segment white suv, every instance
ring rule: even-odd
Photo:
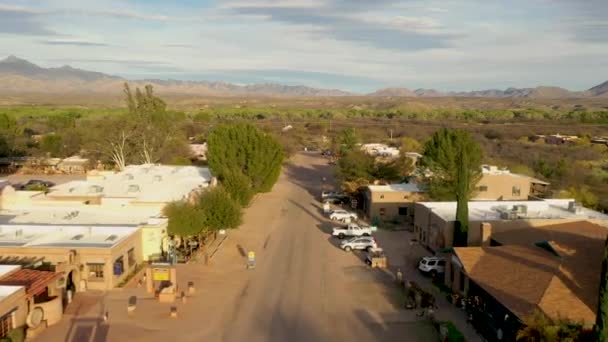
[[[358,218],[356,213],[349,212],[345,210],[339,209],[337,210],[333,210],[330,215],[329,218],[332,220],[350,220],[348,219],[357,220],[357,218]]]
[[[445,259],[442,257],[438,257],[435,256],[431,257],[425,257],[421,259],[419,263],[418,268],[421,272],[429,274],[434,278],[437,274],[441,274],[445,272]]]
[[[343,241],[340,246],[344,251],[349,252],[353,250],[365,250],[369,251],[374,248],[377,248],[377,244],[374,237],[369,237],[365,236],[363,237],[357,237],[347,240]]]

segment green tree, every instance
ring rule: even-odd
[[[457,208],[454,237],[454,246],[466,245],[466,237],[468,233],[468,201],[481,174],[482,151],[476,141],[466,131],[458,130],[441,129],[433,134],[431,138],[425,145],[422,161],[422,165],[432,172],[432,176],[430,184],[430,196],[435,199],[442,200],[457,200]]]
[[[574,199],[585,207],[596,209],[597,208],[599,201],[597,196],[592,192],[588,186],[584,186],[578,187],[572,186],[567,189],[561,192],[560,195],[561,198],[570,198]]]
[[[230,194],[245,206],[250,200],[249,196],[241,196],[240,191],[251,190],[251,194],[270,191],[280,175],[284,154],[282,146],[271,136],[262,132],[252,125],[244,124],[237,124],[233,125],[221,125],[212,130],[208,137],[208,162],[211,169],[220,181],[227,183],[226,188]],[[244,186],[239,190],[235,185]]]
[[[0,135],[0,157],[7,157],[11,155],[12,151],[12,150],[7,140],[4,135]]]
[[[167,157],[163,158],[168,145],[175,145],[175,140],[181,140],[181,144],[187,144],[186,137],[180,134],[180,128],[186,118],[184,113],[167,111],[167,105],[162,99],[155,95],[151,85],[146,85],[143,92],[137,87],[134,95],[126,82],[124,88],[125,99],[129,112],[129,118],[134,128],[132,137],[142,162],[147,163],[155,163],[161,161],[167,161]]]
[[[601,272],[597,314],[594,329],[596,336],[596,341],[601,342],[608,342],[608,240],[607,238],[605,245],[604,253]]]
[[[337,162],[336,174],[337,178],[341,181],[343,190],[350,193],[355,193],[362,187],[369,184],[374,180],[372,175],[375,167],[374,162],[374,158],[359,150],[352,150],[346,152]]]
[[[354,128],[347,128],[342,131],[338,137],[339,150],[341,154],[343,154],[354,149],[358,145],[359,139],[356,133]]]
[[[63,156],[63,141],[62,136],[55,134],[48,134],[43,137],[41,141],[40,146],[41,151],[46,152],[51,154],[51,156],[56,157]]]
[[[421,152],[422,150],[422,146],[419,141],[413,138],[409,137],[405,137],[401,139],[400,149],[401,153],[410,152]]]
[[[242,222],[242,210],[240,206],[225,189],[220,186],[202,192],[198,197],[196,203],[197,209],[203,212],[205,218],[204,223],[205,228],[211,231],[217,231],[223,229],[232,229],[237,228]]]
[[[195,237],[200,235],[205,228],[206,217],[204,211],[184,201],[179,201],[170,203],[164,208],[164,213],[168,218],[168,223],[167,232],[171,235],[177,235],[183,237]]]

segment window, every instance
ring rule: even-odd
[[[512,189],[512,195],[515,196],[520,196],[521,192],[520,187],[518,186],[513,186]]]
[[[8,332],[12,330],[13,328],[13,312],[10,312],[1,317],[0,318],[0,337],[4,337],[7,336]]]
[[[478,186],[477,189],[480,192],[487,192],[488,190],[488,186],[484,185],[480,185],[482,186]]]
[[[130,248],[127,253],[128,259],[128,265],[129,267],[133,267],[136,263],[134,252],[134,248]]]
[[[379,214],[381,215],[385,215],[385,210],[386,212],[385,208],[380,208],[379,210]]]
[[[96,263],[92,264],[87,264],[89,272],[89,279],[92,280],[102,280],[104,277],[104,268],[105,264],[101,263]]]
[[[115,275],[119,276],[123,274],[124,270],[124,260],[122,256],[121,256],[115,260],[113,266],[113,275]]]
[[[398,214],[402,216],[407,216],[408,214],[408,207],[399,207],[398,210]]]
[[[445,266],[445,260],[441,260],[439,261],[438,262],[438,266]]]
[[[436,263],[436,261],[428,261],[427,264],[429,266],[434,266]]]

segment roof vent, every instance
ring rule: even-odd
[[[129,173],[125,173],[127,174],[124,174],[123,179],[128,180],[133,180],[134,178],[135,177],[131,174]]]
[[[140,186],[136,184],[132,184],[128,186],[128,190],[126,190],[130,193],[135,192],[140,192]]]
[[[104,189],[102,186],[96,185],[91,185],[89,188],[89,193],[102,193]]]
[[[106,237],[105,241],[113,241],[117,239],[118,237],[119,236],[112,234],[114,235],[110,235],[107,239]]]
[[[74,236],[70,239],[73,240],[81,240],[84,236],[83,234],[79,234]]]
[[[23,234],[23,230],[21,229],[17,229],[15,232],[15,236],[17,237],[21,237]]]
[[[153,178],[153,179],[155,182],[159,182],[162,181],[162,175],[155,175]]]

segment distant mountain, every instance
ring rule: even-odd
[[[128,81],[135,86],[143,86],[151,83],[159,93],[181,94],[205,96],[251,96],[255,95],[284,96],[351,96],[356,94],[336,89],[324,89],[309,87],[301,85],[291,86],[276,84],[262,84],[240,85],[223,82],[166,80],[151,79],[145,80],[127,80],[123,78],[102,73],[84,70],[66,66],[55,68],[43,68],[23,59],[12,56],[0,61],[0,92],[7,94],[32,93],[46,93],[50,94],[73,93],[90,93],[113,94],[119,93],[123,83]],[[504,98],[564,98],[587,97],[608,97],[608,81],[582,92],[573,92],[559,87],[511,88],[504,90],[495,89],[457,92],[443,92],[432,89],[417,89],[413,91],[406,88],[391,87],[378,90],[366,96],[393,97],[481,97]]]
[[[417,94],[406,88],[400,88],[392,87],[390,88],[386,88],[378,90],[372,93],[368,94],[368,96],[377,96],[398,97],[415,97],[418,95]]]
[[[437,97],[446,96],[446,93],[441,92],[434,89],[427,89],[419,88],[414,91],[415,94],[420,97]]]
[[[94,81],[106,79],[121,79],[114,76],[110,76],[102,73],[89,71],[73,68],[67,65],[59,68],[42,68],[28,61],[11,55],[5,59],[0,61],[0,74],[9,74],[41,80],[61,80],[72,79],[86,81]]]
[[[587,92],[591,96],[597,96],[608,97],[608,81],[594,87],[590,88]]]
[[[55,93],[70,92],[79,92],[106,93],[119,91],[126,79],[97,72],[88,71],[65,66],[57,68],[42,68],[26,60],[12,56],[0,61],[0,91],[11,93],[30,92]],[[129,81],[140,87],[146,84],[152,84],[158,92],[199,95],[225,96],[238,95],[242,96],[255,95],[319,96],[346,96],[355,94],[335,89],[322,89],[303,86],[290,86],[275,84],[256,84],[243,86],[222,82],[163,80],[150,79]]]

